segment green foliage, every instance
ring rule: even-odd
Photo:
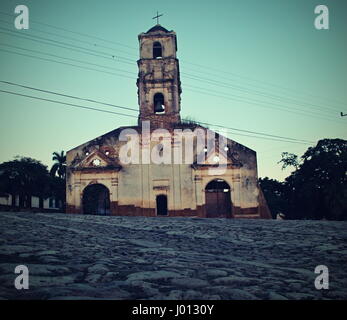
[[[39,161],[28,157],[16,157],[15,160],[5,162],[0,164],[0,192],[11,194],[13,200],[15,195],[19,196],[20,207],[23,207],[24,201],[26,199],[30,202],[26,205],[30,207],[31,196],[35,196],[44,199],[53,196],[65,202],[65,179],[57,177],[52,177],[49,173],[46,166]]]
[[[294,172],[286,179],[287,191],[290,208],[290,216],[294,218],[326,219],[341,220],[347,220],[347,141],[340,139],[324,139],[319,141],[315,147],[310,147],[301,158],[302,162]]]
[[[64,154],[64,151],[61,151],[61,153],[55,152],[53,152],[53,155],[52,160],[55,161],[50,171],[50,173],[54,178],[57,174],[59,178],[64,179],[65,179],[66,171],[66,154]]]
[[[315,147],[310,147],[298,161],[298,156],[288,153],[283,153],[281,162],[283,167],[292,166],[296,168],[285,181],[283,184],[267,178],[261,179],[260,184],[261,185],[271,211],[273,214],[281,210],[290,219],[317,219],[340,220],[347,220],[347,141],[340,139],[324,139],[319,141]]]
[[[63,203],[63,207],[65,207],[66,199],[66,181],[64,178],[56,177],[51,177],[50,182],[50,192],[52,197],[54,197],[59,200]]]
[[[264,195],[273,218],[275,219],[278,213],[283,213],[286,211],[285,184],[274,179],[270,179],[267,177],[259,179],[259,183]]]
[[[3,192],[7,192],[13,194],[24,194],[22,195],[30,194],[36,196],[44,196],[48,194],[48,188],[49,180],[47,168],[41,162],[31,158],[25,157],[16,157],[15,160],[6,162],[0,164],[0,190]]]
[[[294,169],[297,169],[299,165],[298,156],[292,153],[284,152],[282,154],[282,159],[277,163],[282,163],[282,169],[284,169],[288,167],[288,166],[292,166],[296,168]]]

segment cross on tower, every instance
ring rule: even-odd
[[[159,17],[163,16],[163,14],[160,14],[160,16],[157,10],[157,15],[151,19],[157,19],[157,24],[159,24]]]

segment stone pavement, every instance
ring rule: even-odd
[[[7,299],[224,299],[347,299],[347,222],[310,221],[244,220],[223,219],[126,217],[5,212],[0,214],[0,298]],[[26,265],[29,269],[29,290],[17,290],[14,286],[14,268],[18,265]],[[314,270],[317,265],[326,265],[329,269],[329,290],[316,290],[314,284],[315,275]]]

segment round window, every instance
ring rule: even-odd
[[[101,162],[99,159],[94,159],[92,162],[93,165],[96,166],[100,166]]]

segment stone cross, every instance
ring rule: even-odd
[[[163,16],[163,14],[160,14],[160,16],[157,10],[157,15],[151,19],[157,19],[157,24],[159,24],[159,17]]]

